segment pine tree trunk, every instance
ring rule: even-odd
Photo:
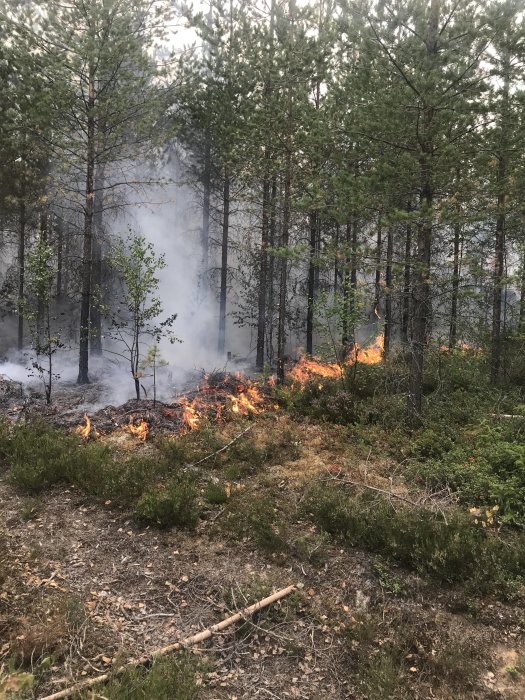
[[[262,218],[261,233],[261,243],[259,263],[258,317],[257,334],[256,367],[261,370],[264,368],[264,358],[266,327],[266,308],[268,291],[267,287],[268,273],[268,244],[270,211],[270,181],[268,177],[265,177],[263,184]]]
[[[511,65],[508,53],[505,49],[502,61],[502,69],[503,77],[499,148],[497,178],[497,213],[494,250],[492,313],[491,353],[490,362],[490,380],[495,385],[500,379],[502,357],[502,294],[504,282],[505,234],[506,221],[507,169],[507,156],[509,145],[508,131],[509,125],[509,90]]]
[[[24,304],[25,282],[25,256],[26,234],[26,215],[25,192],[25,188],[22,188],[22,191],[19,206],[19,228],[18,251],[18,266],[19,270],[18,281],[18,299],[17,304],[18,326],[18,351],[23,350],[24,344]]]
[[[393,250],[393,228],[391,225],[388,230],[387,237],[386,265],[385,274],[385,314],[384,341],[383,355],[385,359],[389,356],[391,347],[392,331],[393,320],[392,315],[392,295],[393,291],[392,287],[393,283],[392,272]]]
[[[219,355],[223,355],[225,351],[226,325],[227,280],[228,264],[228,247],[229,225],[230,193],[230,180],[227,168],[225,166],[224,173],[223,198],[223,214],[222,233],[221,256],[221,273],[220,296],[219,323],[218,348]]]
[[[317,233],[318,213],[314,211],[309,213],[309,263],[308,274],[307,297],[306,341],[306,351],[308,355],[313,355],[313,332],[314,310],[316,283],[316,266],[315,262],[317,253]]]
[[[433,202],[434,196],[432,162],[433,149],[432,132],[432,124],[434,116],[434,109],[430,104],[421,106],[421,123],[419,139],[420,155],[419,159],[420,171],[420,222],[418,226],[417,247],[415,262],[415,279],[412,292],[413,297],[412,314],[412,335],[410,345],[409,384],[407,400],[408,420],[412,425],[420,424],[422,417],[422,395],[424,356],[427,339],[428,320],[431,313],[430,276],[431,250],[433,227]],[[438,55],[440,0],[431,0],[426,44],[428,57],[432,66]]]
[[[454,242],[453,265],[452,291],[451,300],[450,324],[449,333],[449,349],[454,349],[457,341],[458,295],[459,297],[460,272],[460,254],[461,232],[461,225],[457,222],[454,226]]]
[[[92,297],[90,308],[90,356],[102,356],[102,321],[100,309],[102,300],[101,298],[102,286],[102,248],[103,226],[104,189],[105,175],[103,166],[98,166],[95,175],[95,187],[94,202],[93,225],[94,229],[93,244],[93,255],[91,288],[95,298]]]
[[[39,294],[37,300],[37,306],[36,325],[38,345],[38,352],[40,353],[42,348],[45,346],[45,323],[46,303],[46,299]],[[48,241],[48,234],[49,216],[47,211],[43,210],[40,214],[40,240],[45,243]]]
[[[56,219],[57,245],[57,265],[56,288],[56,297],[58,302],[60,302],[62,298],[63,288],[63,271],[64,267],[63,262],[63,225],[61,219]]]
[[[95,80],[94,67],[91,63],[89,67],[87,110],[86,176],[84,211],[83,249],[82,254],[82,279],[80,321],[79,356],[79,365],[78,384],[85,384],[89,383],[88,371],[89,367],[89,338],[90,330],[89,326],[91,299],[92,252],[93,244],[94,190],[95,158]]]
[[[273,254],[269,256],[268,267],[268,298],[267,302],[268,314],[268,333],[267,350],[268,362],[272,367],[274,359],[274,324],[275,302],[275,258]],[[277,222],[276,214],[277,192],[277,176],[272,177],[271,192],[270,218],[269,229],[269,246],[272,250],[275,247]]]
[[[521,279],[520,302],[520,313],[519,320],[518,331],[521,335],[525,334],[525,246],[523,250],[521,262]]]
[[[376,318],[380,318],[379,308],[381,296],[381,268],[382,246],[382,229],[381,218],[379,218],[377,226],[376,249],[376,265],[375,274],[374,297],[374,314]]]
[[[403,287],[401,318],[401,340],[403,344],[408,345],[409,341],[409,325],[411,306],[410,308],[411,288],[411,270],[412,248],[412,226],[410,222],[406,227],[405,234],[404,272]],[[407,205],[407,211],[411,210],[410,205]]]

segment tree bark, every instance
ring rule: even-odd
[[[95,296],[90,305],[90,355],[95,356],[102,356],[102,319],[100,310],[102,301],[101,297],[102,291],[102,249],[103,227],[104,189],[105,176],[104,171],[104,167],[99,165],[96,170],[94,182],[95,191],[94,196],[93,229],[93,252],[92,279],[91,283],[92,291]]]
[[[521,273],[521,284],[520,295],[519,318],[519,324],[518,329],[520,334],[525,334],[525,246],[522,254]]]
[[[222,233],[221,256],[221,273],[220,296],[219,323],[218,348],[219,355],[223,355],[225,351],[226,327],[227,278],[228,268],[228,247],[229,225],[230,193],[230,179],[227,167],[225,167],[224,172],[223,199],[223,214]]]
[[[268,250],[270,195],[270,182],[269,178],[265,176],[263,183],[262,219],[261,224],[261,243],[259,265],[258,315],[257,334],[256,367],[262,371],[264,364],[264,358],[266,327],[266,309],[268,290],[267,291],[268,269]]]
[[[268,298],[267,302],[268,314],[268,331],[267,352],[268,362],[272,367],[274,359],[274,324],[275,302],[275,258],[273,254],[269,256],[268,265]],[[271,192],[270,218],[269,227],[269,246],[273,249],[275,245],[276,239],[277,220],[276,215],[277,189],[277,176],[272,177]]]
[[[454,225],[454,241],[453,264],[452,290],[451,303],[449,337],[449,349],[455,349],[457,340],[458,297],[459,295],[460,273],[460,254],[461,232],[461,226],[459,222]]]
[[[433,228],[433,203],[434,195],[432,161],[434,146],[432,136],[434,109],[432,105],[428,103],[421,106],[421,132],[419,137],[420,193],[420,222],[418,226],[417,251],[415,261],[415,281],[413,287],[413,323],[410,347],[409,378],[409,385],[407,401],[408,421],[413,425],[420,424],[422,415],[422,394],[424,357],[428,320],[431,310],[430,279],[431,248]],[[430,60],[430,64],[434,65],[438,55],[440,0],[431,0],[426,45],[427,54]]]
[[[378,319],[380,318],[379,309],[381,294],[381,269],[382,245],[382,229],[381,218],[380,216],[377,224],[376,245],[376,265],[375,274],[374,297],[374,314]]]
[[[26,216],[25,189],[23,186],[19,206],[19,229],[18,252],[18,266],[19,270],[18,281],[18,298],[17,303],[18,325],[18,350],[22,352],[24,345],[24,304],[25,282],[25,256],[26,234]]]
[[[91,293],[94,203],[95,144],[95,70],[94,65],[90,63],[88,80],[87,118],[86,171],[86,186],[85,191],[83,245],[82,260],[82,281],[80,319],[79,355],[79,365],[78,384],[89,384],[89,348]]]
[[[383,355],[385,359],[389,356],[391,347],[392,331],[393,322],[392,313],[392,303],[393,281],[392,272],[393,250],[393,228],[391,224],[388,229],[387,238],[386,264],[385,273],[385,315],[384,338]]]
[[[503,89],[501,115],[501,137],[500,150],[498,158],[497,188],[498,192],[496,230],[494,244],[494,263],[492,301],[492,329],[490,363],[490,379],[493,384],[497,384],[501,371],[502,342],[501,313],[504,279],[505,239],[505,224],[506,214],[505,210],[507,167],[507,138],[509,99],[509,85],[510,61],[506,55],[503,62]]]
[[[408,345],[409,341],[409,329],[410,313],[411,309],[410,305],[411,289],[411,270],[412,248],[412,224],[408,223],[405,230],[404,274],[403,285],[402,307],[401,314],[401,340],[403,344]],[[407,204],[407,212],[411,212],[411,205]]]
[[[56,297],[59,302],[61,301],[63,292],[63,271],[64,267],[63,260],[63,225],[61,219],[57,218],[56,221],[57,245],[57,265],[56,288]]]
[[[316,285],[316,266],[315,262],[317,253],[317,246],[318,212],[312,211],[309,215],[309,262],[307,292],[307,308],[306,331],[306,351],[308,355],[313,355],[313,335],[314,309]]]

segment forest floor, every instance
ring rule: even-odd
[[[181,687],[174,699],[294,698],[315,699],[443,698],[515,699],[524,698],[525,600],[520,594],[508,599],[437,582],[373,553],[334,540],[304,515],[301,505],[310,486],[344,478],[364,483],[419,503],[427,495],[404,477],[401,464],[350,441],[347,427],[321,424],[279,413],[214,426],[214,445],[227,443],[249,426],[249,435],[197,468],[202,509],[195,529],[159,528],[141,522],[110,498],[93,497],[74,484],[57,483],[34,497],[22,496],[5,475],[0,482],[0,530],[5,540],[0,565],[3,581],[0,597],[0,660],[4,675],[24,668],[34,676],[33,690],[20,691],[20,697],[41,698],[87,677],[103,674],[126,659],[147,653],[213,625],[233,612],[293,583],[297,591],[256,616],[221,633],[180,658]],[[101,438],[123,453],[151,457],[158,447],[125,433]],[[104,698],[165,697],[160,690],[128,692],[116,684],[81,697]],[[250,452],[275,444],[271,459],[250,462]],[[399,499],[387,497],[393,509],[412,507]],[[226,489],[220,497],[210,497],[210,485]]]

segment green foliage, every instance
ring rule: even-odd
[[[194,479],[187,475],[181,473],[162,486],[148,490],[140,498],[135,508],[135,514],[139,520],[162,527],[178,526],[183,528],[194,529],[199,520],[198,491]]]
[[[458,510],[448,512],[446,521],[443,516],[424,509],[401,507],[394,509],[391,503],[382,498],[377,498],[367,495],[350,495],[339,487],[315,487],[308,492],[303,506],[304,510],[320,528],[354,546],[358,546],[386,557],[445,583],[462,583],[482,592],[491,591],[503,593],[521,582],[525,563],[525,536],[509,533],[506,539],[502,539],[494,532],[487,532],[476,526],[468,515]]]
[[[448,486],[457,491],[462,502],[474,506],[491,507],[495,505],[499,507],[498,518],[504,522],[525,525],[525,443],[522,436],[519,443],[514,436],[508,434],[509,428],[493,428],[481,425],[480,432],[471,432],[458,444],[444,454],[428,461],[414,466],[414,472],[424,479],[433,488],[441,488]]]
[[[157,660],[149,670],[142,667],[127,670],[122,674],[111,679],[101,691],[102,695],[109,700],[198,700],[200,693],[198,679],[202,666],[190,653],[179,653],[175,657]],[[91,698],[92,694],[90,691],[82,695],[83,698]]]
[[[207,502],[213,505],[218,505],[226,503],[228,500],[228,496],[225,485],[211,481],[207,485],[205,489],[204,496]]]
[[[271,497],[250,493],[231,500],[225,526],[228,531],[239,537],[249,537],[263,550],[270,553],[282,551],[287,549],[286,535],[284,523],[280,522],[278,518],[278,509],[275,502]]]

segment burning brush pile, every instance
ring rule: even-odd
[[[254,415],[264,411],[279,408],[272,400],[272,382],[253,381],[239,372],[232,374],[221,372],[207,373],[203,379],[193,390],[185,392],[177,396],[173,403],[169,404],[144,400],[139,403],[133,399],[119,407],[107,406],[90,417],[85,413],[83,423],[75,429],[85,440],[95,438],[102,434],[108,434],[118,429],[133,435],[141,442],[145,442],[149,435],[167,433],[180,435],[200,427],[203,423],[210,422],[217,423],[230,417]]]

